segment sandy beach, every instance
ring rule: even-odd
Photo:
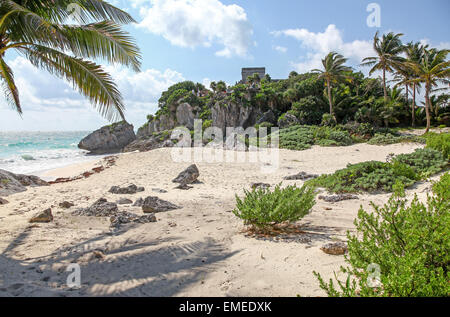
[[[189,190],[177,190],[171,180],[191,164],[173,162],[170,155],[171,149],[160,149],[148,152],[119,155],[116,165],[86,179],[43,187],[30,188],[25,192],[7,196],[9,204],[0,206],[0,296],[265,296],[325,296],[312,272],[317,271],[328,280],[344,263],[344,257],[325,254],[319,249],[323,244],[334,241],[345,240],[346,231],[351,230],[360,205],[369,208],[370,201],[380,204],[387,202],[388,194],[358,195],[359,199],[330,203],[318,199],[311,213],[297,223],[303,234],[280,237],[258,238],[247,236],[241,221],[231,212],[235,206],[235,194],[241,195],[253,182],[293,184],[302,185],[303,181],[283,181],[283,177],[303,171],[316,174],[330,173],[351,163],[373,160],[384,161],[389,154],[410,153],[422,145],[408,143],[383,146],[361,144],[345,147],[314,147],[303,152],[280,150],[280,167],[271,174],[263,174],[258,163],[197,163],[200,172],[199,183]],[[113,202],[123,197],[133,200],[155,195],[183,208],[156,214],[157,223],[125,225],[115,232],[110,229],[109,218],[74,216],[70,213],[77,208],[88,207],[101,197]],[[44,177],[69,177],[95,166],[96,161],[47,172]],[[67,266],[71,263],[78,263],[81,268],[81,289],[70,289],[66,286]],[[115,195],[108,192],[111,186],[124,186],[132,183],[145,188],[145,192],[129,195]],[[55,220],[47,224],[32,225],[28,221],[34,214],[51,207]],[[423,181],[407,191],[409,197],[416,193],[423,199],[431,183]],[[120,210],[142,214],[142,208],[119,205]],[[73,202],[76,206],[64,210],[57,205],[63,201]],[[92,255],[96,249],[103,255],[99,258]],[[163,189],[168,193],[155,193],[155,189]]]

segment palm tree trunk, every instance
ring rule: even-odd
[[[416,105],[415,107],[416,93],[416,83],[413,83],[413,93],[412,110],[412,127],[415,127],[415,113]]]
[[[328,95],[330,111],[330,115],[334,118],[333,107],[332,103],[331,88],[330,81],[328,78],[327,81]]]
[[[386,70],[387,69],[383,68],[383,81],[384,97],[384,101],[387,102],[387,96],[386,81]]]
[[[430,103],[429,94],[430,88],[428,82],[426,85],[426,92],[425,96],[426,102],[425,106],[426,114],[426,120],[427,122],[426,129],[425,133],[429,132],[431,124],[429,107]]]

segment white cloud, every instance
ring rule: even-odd
[[[286,47],[280,46],[275,46],[274,49],[275,50],[281,53],[286,53],[288,49]]]
[[[223,45],[223,49],[216,52],[216,56],[226,57],[237,56],[244,57],[248,56],[248,51],[253,42],[252,39],[253,30],[248,20],[245,10],[241,7],[235,4],[225,5],[218,0],[149,0],[145,2],[141,0],[134,0],[133,6],[140,7],[140,14],[143,19],[137,26],[153,33],[162,36],[172,44],[177,46],[193,48],[200,46],[206,47],[210,47],[214,44]],[[147,6],[146,3],[150,3],[151,7]]]
[[[75,91],[70,84],[36,68],[23,57],[17,57],[7,62],[15,73],[15,80],[20,92],[20,97],[24,113],[22,118],[7,105],[2,95],[0,97],[0,130],[90,130],[95,129],[106,123],[99,113],[92,107],[89,101]],[[106,70],[112,75],[123,96],[126,109],[126,117],[128,121],[134,124],[136,128],[145,123],[147,114],[154,113],[157,109],[157,102],[162,92],[172,85],[184,79],[182,74],[170,69],[163,71],[152,69],[146,69],[139,73],[135,73],[125,68],[107,66]]]
[[[291,37],[301,42],[302,47],[306,50],[306,55],[302,57],[302,62],[291,62],[291,64],[298,72],[308,72],[315,68],[321,68],[321,61],[329,52],[334,51],[341,53],[344,57],[349,58],[349,62],[353,65],[359,65],[362,59],[368,56],[373,56],[372,42],[356,40],[352,42],[344,42],[342,35],[342,33],[335,25],[331,24],[326,29],[324,32],[319,32],[315,33],[305,29],[289,29],[270,33],[275,36],[283,36]]]

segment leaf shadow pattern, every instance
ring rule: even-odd
[[[223,245],[212,238],[208,238],[198,241],[182,241],[176,238],[167,238],[149,241],[138,241],[134,239],[126,239],[119,244],[112,241],[110,235],[104,234],[74,245],[60,249],[44,257],[24,260],[16,260],[12,255],[17,244],[25,240],[29,234],[26,229],[15,238],[0,256],[0,266],[4,269],[0,276],[0,296],[165,296],[175,296],[186,289],[191,285],[199,283],[210,273],[215,271],[220,263],[240,251],[231,252]],[[65,272],[70,263],[80,264],[81,280],[81,288],[67,288],[67,278],[71,272]],[[99,250],[105,255],[104,259],[98,259],[82,260],[83,256],[95,250]]]

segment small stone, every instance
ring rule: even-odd
[[[112,186],[109,191],[110,193],[117,194],[136,194],[134,193],[145,191],[145,188],[143,187],[138,187],[134,184],[132,184],[126,187]]]
[[[348,250],[347,244],[344,242],[338,242],[334,243],[329,243],[324,245],[320,248],[324,253],[332,255],[344,255]]]
[[[72,213],[72,215],[79,216],[86,216],[103,217],[107,217],[113,215],[118,212],[118,208],[117,204],[109,202],[105,199],[101,198],[94,203],[94,204],[87,208],[83,208],[76,210]]]
[[[295,175],[284,177],[284,180],[306,180],[316,178],[320,175],[313,174],[309,174],[305,172],[301,172]]]
[[[116,202],[117,204],[122,205],[131,204],[134,202],[131,200],[126,198],[122,198],[117,201]]]
[[[143,198],[139,198],[138,201],[137,199],[133,205],[133,207],[142,207],[143,203],[144,203],[144,199]]]
[[[349,194],[338,194],[340,195],[326,196],[319,196],[318,198],[323,200],[327,202],[338,202],[346,200],[349,200],[358,199],[358,196],[353,195]]]
[[[64,201],[60,203],[59,206],[60,207],[66,209],[73,207],[74,205],[73,203],[66,201]]]
[[[153,188],[152,191],[158,193],[167,193],[167,191],[163,189],[157,188]]]
[[[4,205],[9,203],[7,200],[0,197],[0,205]]]
[[[270,188],[271,186],[270,184],[264,183],[253,183],[252,182],[251,187],[254,190],[261,189],[265,190]]]
[[[51,209],[49,208],[38,214],[34,217],[29,220],[30,223],[48,223],[52,221],[53,221],[53,217]]]

